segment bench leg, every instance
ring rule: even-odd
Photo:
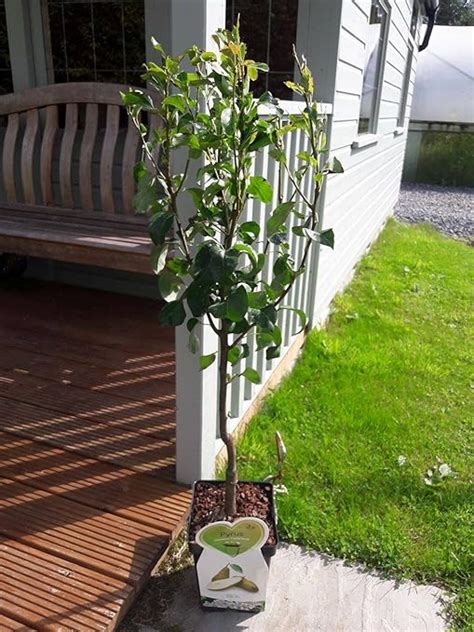
[[[10,253],[0,253],[0,279],[20,278],[24,273],[27,267],[27,258],[22,256],[17,255]]]

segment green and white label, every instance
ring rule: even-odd
[[[226,608],[249,611],[258,611],[264,609],[268,572],[268,567],[264,559],[261,549],[268,537],[268,526],[259,518],[241,518],[232,523],[222,521],[210,524],[202,528],[196,536],[197,543],[204,548],[197,564],[197,572],[202,604],[207,607]]]

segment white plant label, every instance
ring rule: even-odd
[[[205,526],[196,534],[196,541],[204,549],[196,565],[201,601],[203,607],[232,609],[248,611],[260,611],[264,609],[267,583],[269,570],[261,549],[268,538],[268,526],[259,518],[240,518],[233,522],[219,521]]]

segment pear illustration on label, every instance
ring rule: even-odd
[[[263,556],[261,549],[268,539],[268,526],[259,518],[241,518],[232,523],[224,521],[216,522],[203,527],[196,535],[196,541],[204,549],[196,565],[202,606],[213,608],[224,608],[248,611],[260,611],[264,609],[268,570],[268,566]]]

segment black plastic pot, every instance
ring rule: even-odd
[[[257,481],[240,481],[238,482],[254,485],[260,487],[271,487],[270,497],[271,503],[271,520],[273,524],[276,543],[271,545],[266,543],[261,550],[267,566],[270,568],[271,558],[275,555],[279,541],[277,529],[277,521],[275,501],[273,487],[272,483]],[[195,566],[203,551],[202,547],[194,541],[190,541],[189,537],[191,522],[193,516],[194,500],[196,488],[200,483],[204,483],[208,485],[224,486],[224,481],[208,480],[198,480],[193,485],[193,491],[190,515],[188,519],[188,546],[194,558]],[[216,608],[204,607],[205,610],[219,610]],[[196,572],[196,582],[197,580],[197,570]]]

